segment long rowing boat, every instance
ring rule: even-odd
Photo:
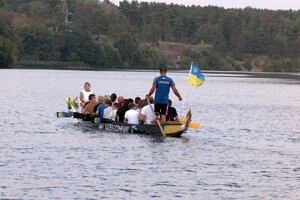
[[[85,123],[84,124],[88,123],[92,126],[102,131],[112,132],[125,133],[143,134],[154,135],[161,135],[161,131],[158,125],[133,124],[127,124],[108,120],[104,120],[100,123],[95,123],[95,118],[91,116],[76,112],[57,112],[57,116],[58,118],[67,117],[71,117],[76,118],[81,120]],[[180,137],[183,133],[187,131],[192,118],[191,110],[189,110],[186,115],[185,122],[186,123],[180,124],[168,124],[162,125],[163,130],[166,135],[166,136],[173,137]]]

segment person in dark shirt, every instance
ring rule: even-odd
[[[168,121],[178,121],[179,123],[179,120],[176,108],[172,107],[172,102],[169,98],[168,103],[168,107],[166,119]]]
[[[125,114],[128,109],[128,102],[121,96],[120,95],[118,99],[119,107],[116,113],[116,121],[123,122],[124,122],[124,118]]]

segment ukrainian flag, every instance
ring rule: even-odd
[[[191,67],[188,80],[188,84],[193,87],[197,87],[196,88],[200,86],[204,83],[205,79],[205,77],[202,73],[201,70],[196,64],[192,63],[191,66]]]

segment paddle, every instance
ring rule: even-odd
[[[57,112],[56,114],[57,118],[68,118],[73,117],[73,112],[69,111],[70,112]]]
[[[192,122],[191,122],[188,127],[188,128],[193,129],[200,129],[201,127],[200,123]],[[181,124],[182,123],[185,123],[187,121],[185,120],[187,119],[184,118],[180,119]]]
[[[166,137],[166,135],[160,123],[158,118],[156,117],[156,120],[159,126],[161,133],[163,137]],[[150,107],[154,115],[156,116],[155,113],[155,112],[149,100],[149,97],[147,100]]]

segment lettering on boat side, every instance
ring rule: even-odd
[[[129,126],[125,126],[116,124],[110,124],[106,123],[104,124],[100,124],[99,127],[100,130],[104,130],[114,132],[128,133],[130,129]]]

